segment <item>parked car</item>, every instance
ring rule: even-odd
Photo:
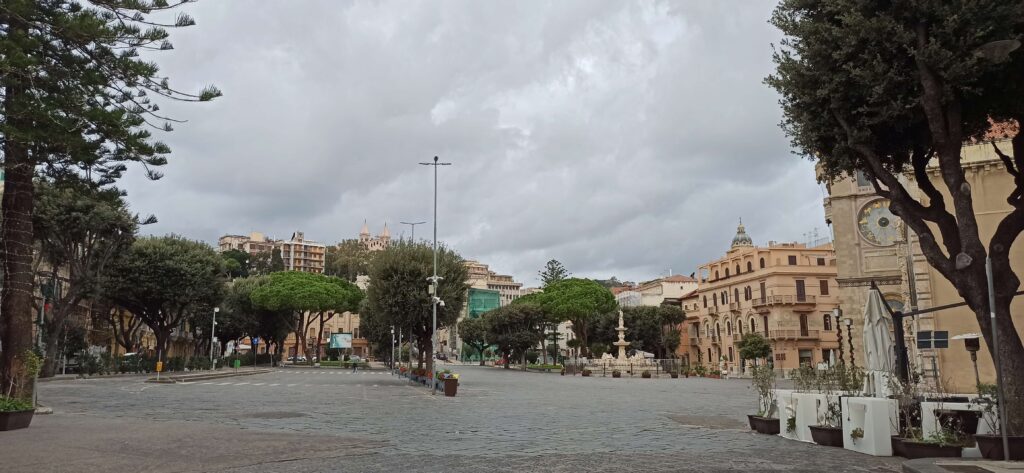
[[[448,361],[448,358],[446,354],[442,353],[436,353],[435,355],[435,359],[442,361]]]
[[[288,361],[295,363],[300,362],[307,362],[307,360],[305,356],[293,356],[288,358]]]

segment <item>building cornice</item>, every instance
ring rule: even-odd
[[[902,285],[902,277],[899,275],[881,275],[877,276],[858,277],[846,278],[837,278],[837,282],[840,288],[855,287],[869,287],[873,283],[880,286],[898,285]]]

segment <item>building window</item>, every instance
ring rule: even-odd
[[[788,264],[792,266],[795,265],[797,265],[797,256],[793,255],[789,255],[788,258]]]
[[[806,301],[806,289],[804,280],[796,280],[796,300],[800,302]]]
[[[778,361],[785,361],[786,357],[785,358],[785,353],[776,353],[775,356],[775,360]]]
[[[824,331],[831,331],[832,329],[832,318],[831,314],[824,314],[823,317],[823,327]]]
[[[749,320],[749,332],[752,333],[756,333],[756,324],[755,320],[752,316]]]
[[[752,262],[748,261],[746,264],[747,270],[748,272],[752,272],[753,271],[753,267]]]
[[[819,257],[818,259],[817,257],[817,265],[820,266],[825,266],[826,264],[826,262],[825,258],[823,258]]]
[[[726,328],[727,326],[727,335],[732,335],[732,323],[731,321],[727,321]]]
[[[925,331],[923,330],[918,332],[917,337],[917,345],[919,349],[944,348],[948,348],[948,344],[949,338],[948,331]]]
[[[728,349],[728,360],[729,362],[733,362],[733,347],[730,346]]]
[[[725,268],[725,272],[724,273],[726,278],[728,278],[730,275],[729,268]]]
[[[769,337],[768,320],[768,316],[766,315],[764,316],[763,317],[763,323],[764,327],[763,330],[764,335],[767,339]]]
[[[713,293],[713,305],[717,307],[718,305],[718,296],[716,292],[714,295]]]
[[[765,303],[767,294],[766,293],[766,284],[763,280],[760,283],[760,299],[761,303]]]
[[[829,281],[827,280],[821,280],[819,281],[820,285],[820,294],[824,296],[829,294]]]
[[[736,302],[740,301],[739,290],[740,289],[736,288],[734,290],[734,302]]]
[[[716,269],[715,274],[715,280],[719,279],[719,273]]]
[[[741,335],[744,333],[743,328],[743,324],[741,320],[742,319],[737,319],[735,324],[737,332]]]
[[[800,336],[806,337],[809,335],[808,318],[806,314],[800,314],[799,318]]]
[[[705,308],[709,307],[708,306],[706,295],[704,295],[703,298],[703,307]]]
[[[712,357],[711,348],[708,348],[707,350],[708,358],[709,362],[712,361]]]
[[[766,263],[764,258],[760,258],[759,264],[760,268],[760,269],[764,269],[766,267]]]
[[[735,272],[737,275],[741,274],[740,264],[739,266],[738,262],[735,267]]]

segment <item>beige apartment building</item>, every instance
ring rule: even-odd
[[[278,240],[270,239],[260,232],[252,232],[249,236],[239,235],[224,235],[218,239],[218,251],[240,250],[252,255],[271,251],[275,249],[279,250],[286,270],[290,270],[317,273],[323,273],[326,253],[326,245],[310,240],[305,239],[303,232],[294,232],[289,240]]]
[[[828,183],[828,196],[824,202],[826,218],[833,228],[837,261],[840,303],[844,316],[854,319],[854,343],[857,363],[863,363],[862,336],[863,310],[871,282],[879,286],[893,310],[910,311],[964,302],[953,286],[925,260],[916,235],[888,210],[889,202],[878,197],[863,175]],[[911,366],[932,382],[943,380],[947,389],[957,392],[974,392],[974,367],[962,341],[952,339],[958,335],[981,332],[975,315],[965,306],[920,315],[903,321]],[[981,144],[971,143],[962,148],[963,163],[972,191],[974,206],[983,242],[987,243],[997,225],[1012,210],[1006,200],[1013,188],[1012,176],[1008,173],[989,143]],[[982,341],[978,359],[981,382],[994,382],[995,376],[990,354]],[[1018,332],[1024,334],[1024,300],[1019,297],[1014,300],[1011,309]],[[1011,248],[1011,264],[1018,275],[1024,273],[1024,246],[1017,244]],[[950,203],[950,198],[936,166],[928,171],[929,177]],[[913,192],[918,192],[912,175],[907,175],[905,184]],[[996,142],[1007,154],[1010,149],[1009,139]]]
[[[741,222],[729,251],[721,258],[698,268],[698,287],[696,292],[683,298],[683,307],[687,316],[687,329],[682,341],[687,345],[689,362],[741,375],[750,363],[740,361],[737,344],[745,333],[754,332],[762,334],[772,347],[772,362],[777,370],[784,373],[805,364],[817,365],[837,358],[838,344],[833,310],[838,306],[835,254],[830,243],[812,247],[802,243],[770,243],[763,247],[755,246]]]
[[[686,295],[696,290],[698,285],[696,279],[683,275],[674,275],[645,282],[633,287],[614,288],[612,291],[620,307],[653,306],[658,306],[669,301],[679,301]]]

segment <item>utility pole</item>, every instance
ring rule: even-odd
[[[433,162],[420,162],[421,165],[433,166],[434,170],[433,229],[433,275],[430,279],[429,293],[432,297],[432,319],[431,350],[430,357],[428,359],[431,383],[431,394],[436,396],[436,390],[434,384],[434,352],[437,348],[437,310],[438,304],[444,304],[437,294],[438,283],[441,278],[437,275],[437,197],[438,193],[437,182],[437,172],[438,166],[447,166],[452,164],[447,162],[439,162],[438,156],[434,156]]]
[[[216,316],[219,311],[219,307],[213,307],[213,317],[211,329],[210,362],[211,366],[211,370],[216,369],[214,353],[215,339]]]

